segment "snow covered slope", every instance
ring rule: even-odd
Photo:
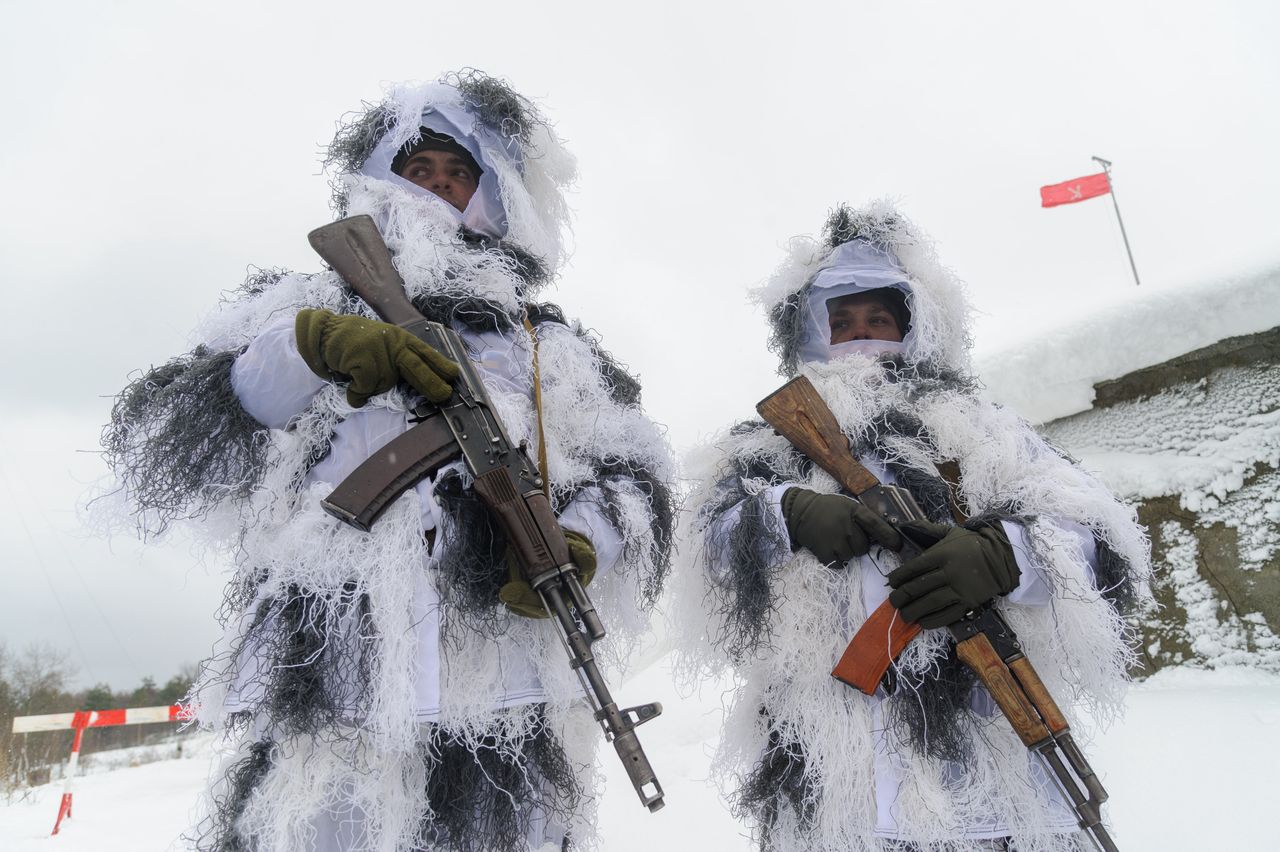
[[[1252,275],[1212,280],[1195,285],[1166,290],[1135,288],[1117,296],[1095,312],[1037,333],[1034,337],[1015,340],[977,355],[974,364],[991,398],[1010,407],[1034,423],[1043,423],[1091,408],[1094,398],[1093,385],[1170,359],[1226,338],[1262,331],[1280,325],[1280,267]]]
[[[0,850],[7,852],[149,852],[183,847],[174,843],[186,829],[213,755],[208,738],[204,740],[204,749],[191,749],[181,758],[91,775],[75,781],[72,818],[65,820],[57,837],[51,835],[62,791],[62,781],[35,788],[26,798],[0,807]]]
[[[1213,849],[1274,850],[1280,822],[1273,807],[1275,766],[1280,764],[1280,678],[1253,671],[1167,669],[1135,688],[1130,697],[1127,718],[1085,746],[1112,799],[1104,808],[1124,852],[1201,852]],[[698,695],[681,699],[672,686],[668,659],[662,659],[619,689],[620,700],[662,700],[666,712],[642,729],[645,747],[666,790],[668,807],[652,815],[640,806],[611,750],[602,750],[608,785],[600,811],[603,852],[752,852],[747,828],[731,817],[708,780],[708,758],[717,738],[722,693],[732,687],[728,682],[705,684]],[[49,837],[60,793],[58,784],[37,788],[27,800],[0,806],[0,850],[7,852],[156,852],[184,847],[175,841],[185,827],[208,766],[209,753],[83,778],[75,797],[75,813],[57,837]]]
[[[1280,388],[1280,364],[1263,364],[1215,371],[1211,379],[1174,386],[1148,398],[1123,402],[1046,425],[1044,435],[1100,473],[1107,485],[1128,499],[1136,501],[1179,494],[1182,508],[1197,513],[1215,510],[1261,468],[1280,466],[1280,410],[1274,409],[1276,388]],[[1252,561],[1266,561],[1270,553]]]

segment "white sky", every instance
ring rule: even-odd
[[[778,383],[762,320],[743,296],[779,262],[786,237],[817,231],[831,205],[889,195],[940,242],[943,258],[967,280],[980,311],[979,350],[1025,338],[1046,326],[1132,299],[1132,281],[1108,198],[1042,211],[1037,187],[1096,171],[1090,155],[1107,156],[1145,288],[1154,292],[1280,262],[1274,235],[1280,220],[1280,7],[1267,3],[988,3],[767,3],[536,4],[153,2],[22,4],[9,0],[0,10],[0,88],[7,120],[0,138],[0,183],[10,201],[0,213],[0,271],[8,313],[0,343],[0,577],[4,588],[0,638],[14,649],[36,639],[68,648],[82,682],[132,686],[146,673],[163,680],[208,651],[223,566],[197,567],[184,550],[89,539],[75,519],[75,502],[102,468],[92,453],[111,401],[130,373],[186,350],[188,330],[252,265],[317,270],[304,234],[331,217],[318,156],[341,114],[380,97],[382,84],[472,66],[502,77],[541,102],[580,161],[575,256],[550,297],[603,335],[606,346],[643,377],[647,407],[681,450],[742,415]]]

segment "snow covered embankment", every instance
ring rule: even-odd
[[[1040,423],[1044,435],[1098,474],[1111,489],[1136,505],[1151,534],[1156,565],[1155,592],[1163,608],[1144,623],[1147,664],[1252,665],[1280,673],[1280,408],[1280,269],[1263,274],[1169,291],[1136,292],[1084,321],[1070,323],[1014,350],[986,357],[979,364],[992,396]]]
[[[1254,671],[1166,669],[1131,691],[1126,718],[1085,744],[1089,758],[1111,796],[1103,810],[1124,852],[1199,852],[1222,849],[1261,850],[1274,848],[1278,827],[1273,805],[1274,767],[1280,763],[1280,678]],[[729,682],[706,683],[698,695],[682,699],[672,688],[669,661],[664,658],[621,688],[620,698],[662,699],[665,713],[643,729],[645,747],[667,792],[667,807],[651,815],[638,802],[611,748],[601,747],[607,784],[600,809],[602,852],[706,851],[752,852],[747,828],[729,814],[708,780],[708,762],[718,736],[722,693],[732,687]],[[212,747],[189,749],[183,758],[86,777],[77,788],[74,814],[56,838],[49,837],[61,789],[59,784],[43,785],[24,800],[0,806],[0,848],[7,852],[149,852],[185,848],[177,840],[186,827],[209,768]]]
[[[1094,385],[1170,359],[1228,338],[1263,331],[1280,325],[1280,268],[1273,268],[1257,274],[1230,279],[1219,279],[1169,290],[1133,289],[1089,316],[978,355],[974,365],[991,398],[1010,407],[1034,423],[1045,423],[1091,408],[1094,400]]]

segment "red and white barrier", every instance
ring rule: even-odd
[[[178,705],[156,707],[132,708],[14,717],[11,731],[16,734],[71,729],[75,731],[72,747],[65,774],[64,788],[55,825],[52,834],[56,835],[64,818],[71,818],[73,783],[76,772],[83,733],[86,728],[163,722],[186,721],[190,718],[186,709]]]

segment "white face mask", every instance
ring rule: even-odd
[[[828,344],[828,355],[827,360],[831,361],[839,359],[851,354],[856,354],[865,357],[875,358],[884,354],[904,354],[906,350],[906,343],[899,341],[892,341],[872,339],[863,339],[832,344]]]

